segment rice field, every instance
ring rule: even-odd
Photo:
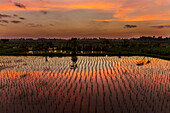
[[[170,65],[170,61],[163,60],[149,57],[136,57],[138,56],[130,57],[78,57],[76,69],[71,69],[70,66],[72,64],[71,57],[58,58],[58,57],[49,58],[33,56],[22,56],[18,57],[12,56],[0,56],[0,113],[170,113]],[[150,63],[142,63],[145,65],[138,66],[137,64],[141,62],[147,62],[149,59]]]

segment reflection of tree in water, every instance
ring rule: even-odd
[[[48,60],[46,55],[45,58],[46,63]]]
[[[72,61],[72,65],[71,63],[70,68],[75,70],[77,67],[77,63],[76,65],[77,59],[78,59],[76,55],[73,55],[71,59]]]
[[[145,61],[145,57],[135,65],[140,66],[142,66],[150,63],[152,62],[148,59],[149,60]]]
[[[76,38],[72,38],[71,40],[72,50],[72,56],[71,61],[72,59],[71,69],[75,69],[74,70],[77,68],[77,64],[76,63],[78,59],[76,55],[77,47],[76,49],[77,43],[77,39]]]

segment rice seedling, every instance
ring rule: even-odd
[[[122,57],[119,59],[116,57],[78,57],[77,65],[77,69],[74,70],[70,69],[71,58],[67,57],[63,58],[48,58],[48,62],[44,62],[43,57],[27,57],[1,56],[0,61],[0,113],[7,113],[14,112],[12,113],[35,112],[40,113],[45,112],[46,113],[78,112],[82,113],[85,112],[90,113],[94,112],[96,113],[100,112],[111,113],[119,112],[126,113],[137,112],[141,113],[146,112],[153,113],[157,112],[162,113],[166,113],[170,112],[169,105],[169,90],[170,86],[169,83],[170,65],[169,61],[162,60],[154,58],[148,58],[150,62],[146,65],[140,66],[135,65],[142,60],[142,57]]]

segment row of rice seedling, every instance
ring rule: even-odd
[[[170,69],[170,65],[169,61],[162,60],[154,58],[145,58],[150,60],[151,63],[141,66],[137,66],[136,63],[144,59],[141,57],[123,57],[120,59],[117,57],[78,57],[77,63],[78,67],[74,70],[70,69],[71,59],[70,57],[62,58],[48,58],[48,62],[42,57],[12,57],[6,56],[0,58],[0,113],[11,113],[9,112],[18,113],[28,112],[45,113],[66,113],[70,112],[75,113],[95,113],[115,113],[120,112],[124,113],[141,112],[141,113],[146,112],[153,113],[157,112],[162,113],[166,113],[170,112],[169,103],[168,96],[169,98],[169,92],[170,85],[169,81]]]

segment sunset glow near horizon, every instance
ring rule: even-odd
[[[162,37],[170,36],[170,0],[0,0],[0,38],[48,38],[60,38],[83,37],[87,37],[122,38],[129,38],[143,36],[164,36]]]

